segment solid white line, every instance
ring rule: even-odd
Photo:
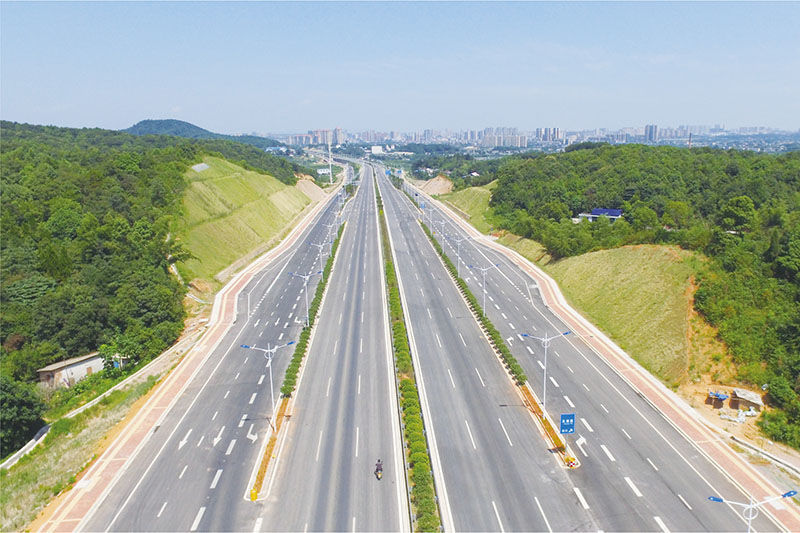
[[[330,376],[327,384],[326,395],[327,398],[329,395],[330,388],[331,382],[331,378]]]
[[[657,466],[648,458],[646,458],[646,459],[650,465],[654,468],[655,471],[657,471],[659,470]]]
[[[257,393],[253,393],[250,399],[249,404],[253,404],[255,399],[257,395]]]
[[[439,337],[438,334],[435,333],[436,338],[440,348],[442,347],[442,345]]]
[[[167,504],[166,500],[162,505],[157,515],[157,519],[158,518],[162,515],[163,511]]]
[[[358,453],[359,435],[359,427],[356,428],[356,433],[355,452],[355,457],[358,457]]]
[[[494,501],[490,502],[492,503],[497,520],[500,527],[499,528],[500,532],[502,533],[505,531],[501,520],[495,503]]]
[[[236,441],[236,439],[232,439],[226,451],[225,455],[230,455],[235,445]]]
[[[265,375],[261,375],[258,382],[258,385],[260,385],[262,384],[265,377]]]
[[[573,487],[574,491],[576,494],[580,502],[582,507],[586,510],[588,510],[589,506],[582,494],[580,490],[576,487]]]
[[[605,445],[601,444],[601,447],[605,453],[608,457],[610,461],[614,462],[616,461],[614,457]]]
[[[593,430],[585,418],[581,418],[582,423],[583,423],[589,432],[593,432]]]
[[[545,524],[548,530],[548,532],[552,533],[552,529],[547,518],[539,501],[537,497],[533,497],[536,503],[545,522]]]
[[[466,345],[467,347],[467,344],[464,339],[460,332],[459,331],[459,336],[461,340],[465,347]]]
[[[654,515],[654,519],[664,533],[670,533],[670,531],[660,517]]]
[[[223,470],[222,469],[218,469],[214,477],[210,486],[210,489],[214,489],[217,485],[219,479]]]
[[[628,477],[624,477],[625,480],[632,490],[637,497],[642,497],[642,494],[634,484],[632,480]]]
[[[475,369],[481,383],[484,388],[485,386],[485,384],[477,368],[477,366]]]
[[[564,398],[568,405],[572,408],[576,407],[575,406],[571,400],[565,394]]]
[[[196,531],[197,527],[198,527],[206,508],[207,507],[200,507],[200,508],[191,526],[190,531]]]
[[[511,447],[513,444],[511,440],[501,419],[499,417],[498,420],[499,421],[505,435]]]
[[[559,386],[555,379],[551,376],[549,378],[551,382],[552,382],[555,387],[559,387]]]
[[[182,479],[183,476],[188,467],[188,465],[185,465],[181,471],[181,473],[179,475],[179,479]]]
[[[679,494],[678,493],[678,497],[690,511],[692,508],[686,500]]]
[[[624,428],[620,428],[621,430],[629,440],[631,440],[631,436],[628,434]]]
[[[258,517],[255,522],[254,528],[252,529],[253,533],[256,533],[260,532],[263,519],[262,517]]]
[[[317,463],[319,459],[319,455],[321,447],[323,432],[321,429],[320,432],[317,449],[316,450],[315,460]]]
[[[601,403],[600,405],[603,410],[607,413],[609,413],[609,410]]]
[[[474,439],[467,421],[465,418],[465,424],[469,437],[474,449],[477,449]]]
[[[360,395],[361,387],[361,374],[359,374],[358,377],[357,394]]]

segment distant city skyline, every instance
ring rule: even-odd
[[[75,127],[125,128],[145,118],[177,118],[220,133],[301,132],[322,126],[350,130],[412,131],[430,129],[469,130],[492,124],[528,129],[553,126],[564,130],[618,129],[651,125],[724,124],[731,129],[758,126],[793,131],[800,129],[800,37],[796,27],[800,14],[799,3],[114,3],[0,3],[0,119]]]

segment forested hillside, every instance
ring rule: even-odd
[[[196,139],[217,139],[234,141],[254,146],[263,149],[283,145],[278,140],[252,135],[241,135],[237,136],[215,133],[187,122],[173,119],[154,120],[146,119],[122,131],[136,135],[168,135]]]
[[[767,385],[769,403],[782,409],[762,417],[761,425],[770,437],[800,447],[800,221],[800,151],[775,156],[750,152],[662,147],[590,145],[560,155],[534,153],[500,159],[495,170],[485,167],[478,183],[497,178],[498,184],[492,195],[493,220],[509,231],[541,242],[553,258],[572,256],[595,250],[636,243],[671,243],[706,253],[712,259],[695,296],[695,305],[716,328],[738,362],[740,378],[756,386]],[[574,223],[570,218],[594,208],[622,208],[623,218],[614,222],[604,217],[593,223]],[[450,168],[465,169],[465,161],[453,160]]]
[[[0,187],[2,191],[0,215],[0,341],[2,345],[2,456],[26,441],[39,426],[32,422],[26,425],[14,415],[6,398],[31,398],[28,384],[36,379],[36,369],[65,358],[84,354],[107,344],[106,354],[121,353],[135,364],[159,353],[175,340],[183,328],[182,287],[168,272],[169,263],[186,258],[186,254],[170,235],[173,221],[180,216],[186,169],[206,155],[223,156],[291,183],[295,181],[294,170],[303,168],[247,145],[221,140],[191,140],[166,136],[139,137],[119,132],[96,129],[74,129],[24,125],[0,122]],[[30,399],[31,412],[41,413],[41,406]]]

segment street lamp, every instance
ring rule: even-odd
[[[319,252],[318,256],[319,255],[321,263],[322,264],[321,258],[323,253],[323,249],[326,242],[324,241],[321,243],[308,243],[312,246],[318,247]]]
[[[309,315],[308,292],[308,279],[315,275],[321,274],[322,270],[316,272],[312,272],[308,274],[300,274],[292,272],[288,273],[292,276],[302,278],[304,281],[304,288],[306,307],[307,311],[306,316],[306,327],[308,327],[310,323],[309,320]]]
[[[469,268],[472,269],[474,268],[481,271],[483,276],[482,286],[483,294],[483,314],[486,315],[486,306],[485,302],[486,296],[486,278],[485,280],[486,272],[495,267],[499,266],[499,263],[489,267],[473,267],[472,265],[468,265]]]
[[[544,361],[543,386],[542,409],[545,410],[546,404],[546,393],[547,371],[547,350],[551,341],[559,337],[569,335],[571,331],[567,331],[553,336],[539,337],[530,335],[526,333],[521,334],[522,337],[527,337],[539,340],[541,342],[544,349]]]
[[[792,497],[797,494],[797,490],[792,490],[780,495],[771,497],[759,502],[754,502],[752,495],[750,495],[750,502],[747,504],[728,500],[715,496],[708,497],[708,500],[718,503],[726,503],[728,504],[742,507],[742,516],[747,520],[748,528],[748,533],[752,532],[752,520],[759,515],[759,507],[765,503],[788,497]]]
[[[458,277],[460,277],[460,265],[461,261],[460,256],[460,245],[462,241],[467,240],[467,238],[466,237],[456,238],[452,237],[448,237],[449,240],[453,240],[457,242],[457,256],[458,260],[457,269]]]
[[[270,347],[269,343],[267,349],[260,348],[243,344],[239,346],[243,348],[256,350],[264,352],[268,362],[267,366],[269,367],[270,380],[271,400],[272,404],[270,425],[272,425],[274,431],[274,425],[271,423],[274,418],[275,407],[274,396],[273,376],[272,369],[272,360],[277,350],[284,347],[294,344],[295,341],[291,341],[280,346]]]

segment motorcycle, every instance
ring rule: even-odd
[[[383,465],[380,460],[376,464],[375,475],[378,480],[381,480],[382,476],[382,469]]]

